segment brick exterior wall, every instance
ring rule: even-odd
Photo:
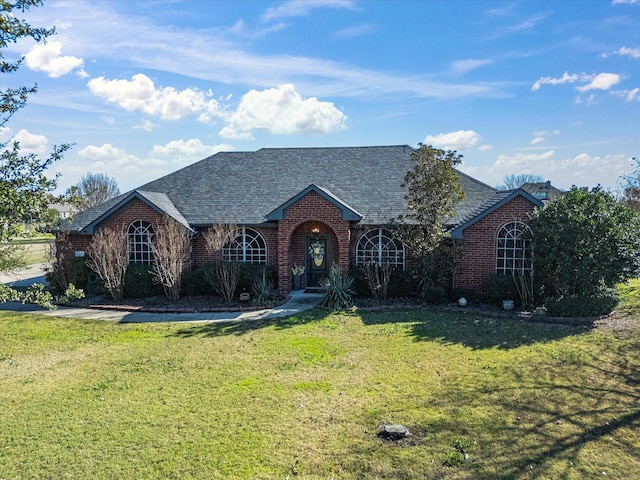
[[[457,272],[454,276],[454,289],[467,289],[475,291],[481,296],[486,296],[488,276],[496,272],[497,240],[497,235],[501,227],[508,223],[516,221],[527,223],[528,215],[533,212],[534,206],[522,197],[517,197],[463,231],[462,252]]]
[[[278,245],[278,287],[281,292],[288,293],[292,288],[292,275],[291,268],[294,263],[304,264],[306,252],[302,251],[306,246],[304,239],[306,234],[311,232],[312,228],[317,227],[321,233],[327,234],[331,239],[332,261],[338,264],[341,274],[347,274],[349,267],[349,246],[351,235],[349,222],[342,219],[342,210],[312,190],[285,211],[285,219],[279,222],[277,235]]]
[[[374,227],[352,224],[342,219],[342,210],[312,190],[285,211],[285,220],[279,221],[278,226],[273,228],[254,227],[264,237],[267,248],[267,264],[278,271],[278,288],[282,294],[292,291],[292,274],[291,269],[294,264],[303,265],[307,264],[306,238],[314,234],[323,235],[329,240],[330,250],[329,262],[338,264],[341,274],[346,274],[350,266],[355,264],[355,247],[362,234]],[[522,197],[517,197],[463,231],[462,252],[458,269],[453,280],[453,288],[471,289],[483,296],[487,294],[487,277],[496,271],[496,236],[501,226],[514,221],[526,222],[529,214],[534,210],[533,205]],[[135,198],[100,225],[100,227],[123,224],[127,226],[135,220],[145,220],[153,225],[161,218],[161,214],[141,200]],[[191,268],[195,269],[214,259],[207,255],[202,234],[195,236],[192,243],[192,257]],[[58,242],[67,241],[74,250],[86,250],[91,239],[89,235],[58,235]],[[411,255],[407,252],[407,269],[411,268]]]

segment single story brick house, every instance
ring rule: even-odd
[[[284,294],[292,290],[292,266],[306,266],[304,284],[314,286],[334,262],[344,274],[353,266],[371,262],[389,263],[402,270],[411,265],[411,254],[392,233],[392,219],[406,213],[405,189],[401,188],[406,173],[412,168],[411,146],[391,146],[318,148],[264,148],[254,152],[221,152],[179,170],[78,214],[63,229],[77,256],[82,256],[95,232],[110,225],[126,225],[131,263],[152,263],[153,257],[150,247],[154,224],[165,214],[180,223],[192,234],[191,269],[214,259],[208,258],[201,233],[213,225],[231,223],[238,226],[238,236],[226,244],[221,253],[227,259],[266,264],[277,270],[278,289]],[[520,235],[526,228],[527,215],[542,202],[523,190],[499,191],[459,171],[465,197],[456,207],[456,215],[448,223],[452,238],[463,244],[463,254],[451,287],[473,290],[485,294],[488,274],[509,271],[525,262],[525,247]]]

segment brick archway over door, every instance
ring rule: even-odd
[[[296,258],[294,258],[292,240],[295,230],[303,224],[308,223],[310,230],[316,221],[318,228],[323,228],[325,232],[334,234],[337,248],[332,252],[333,259],[337,259],[341,274],[347,274],[349,267],[349,257],[350,227],[349,222],[342,219],[342,210],[315,192],[311,191],[295,203],[287,208],[284,220],[279,220],[278,231],[278,287],[281,293],[289,293],[292,288],[292,274],[291,269]]]

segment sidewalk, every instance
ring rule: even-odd
[[[36,305],[13,302],[0,303],[0,310],[36,313],[48,316],[112,321],[126,323],[165,322],[234,322],[287,317],[315,307],[319,304],[322,298],[321,294],[304,293],[303,291],[295,291],[290,293],[290,299],[284,304],[272,309],[246,312],[170,313],[128,312],[68,307],[60,307],[56,310],[50,311]],[[34,283],[45,283],[43,265],[34,265],[11,275],[0,274],[0,282],[16,287],[26,287]]]

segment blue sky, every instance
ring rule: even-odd
[[[222,150],[251,151],[266,147],[393,145],[427,143],[443,149],[455,149],[464,156],[461,170],[493,186],[511,173],[537,173],[560,188],[601,185],[615,190],[620,176],[631,172],[632,158],[640,155],[640,0],[541,2],[308,0],[304,1],[48,1],[25,16],[33,26],[56,26],[58,33],[42,46],[26,40],[11,46],[6,56],[26,56],[21,71],[3,78],[3,87],[37,83],[39,90],[0,134],[20,141],[24,151],[46,154],[54,144],[74,143],[74,147],[52,170],[60,173],[60,191],[75,183],[88,171],[113,176],[123,192]]]

